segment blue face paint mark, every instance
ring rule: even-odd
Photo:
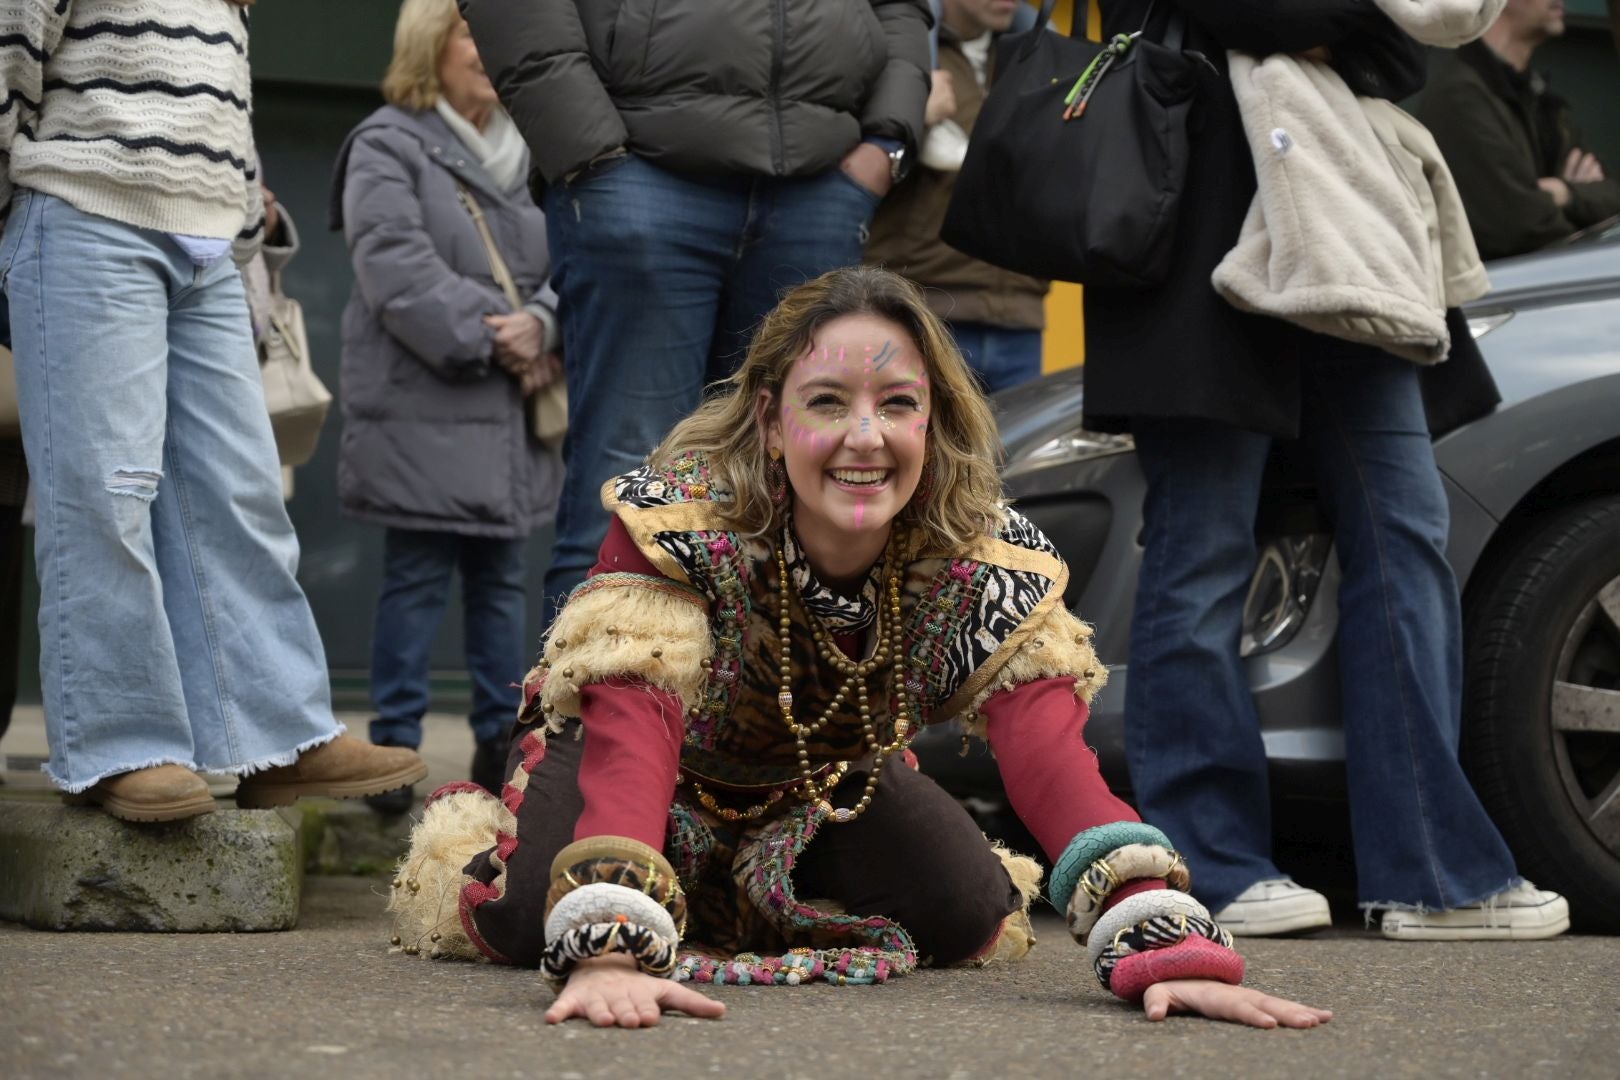
[[[892,341],[887,341],[880,352],[873,359],[873,370],[879,371],[898,356],[898,352]]]
[[[863,416],[861,418],[860,429],[863,434],[870,433],[871,429],[871,416]]]

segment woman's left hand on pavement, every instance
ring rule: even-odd
[[[1266,1029],[1278,1027],[1309,1028],[1328,1022],[1332,1017],[1332,1012],[1268,995],[1255,989],[1204,979],[1184,979],[1161,982],[1149,987],[1143,999],[1143,1007],[1149,1021],[1161,1021],[1172,1013],[1195,1013],[1213,1019],[1235,1022]]]

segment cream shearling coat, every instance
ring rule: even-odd
[[[1214,271],[1211,281],[1221,296],[1240,309],[1287,320],[1314,332],[1375,346],[1418,363],[1440,363],[1450,352],[1444,310],[1484,295],[1489,286],[1452,177],[1432,137],[1422,125],[1388,101],[1354,96],[1328,64],[1283,53],[1260,59],[1237,52],[1229,54],[1230,74],[1256,167],[1258,190],[1235,247]],[[1505,0],[1377,0],[1381,8],[1402,28],[1426,44],[1454,47],[1478,36],[1497,17]]]

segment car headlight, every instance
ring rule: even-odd
[[[1511,320],[1514,314],[1512,310],[1468,317],[1467,324],[1473,338],[1477,340]]]
[[[1117,435],[1096,433],[1076,428],[1053,437],[1016,456],[1008,462],[1003,474],[1005,478],[1011,478],[1040,469],[1069,464],[1075,464],[1091,459],[1134,451],[1134,440],[1128,435]]]
[[[1320,534],[1278,537],[1263,544],[1244,607],[1240,656],[1248,657],[1276,650],[1287,644],[1303,624],[1316,594],[1331,545],[1330,537]]]

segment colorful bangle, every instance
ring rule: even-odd
[[[616,885],[650,897],[668,912],[678,931],[684,933],[686,914],[686,897],[676,874],[663,854],[640,842],[622,837],[599,836],[573,843],[562,849],[552,863],[552,882],[546,897],[545,919],[565,896],[582,887],[600,883]]]
[[[568,893],[553,908],[546,921],[545,932],[547,942],[557,940],[569,931],[582,926],[615,922],[622,915],[633,923],[647,927],[666,939],[679,940],[680,934],[669,912],[650,896],[619,885],[600,882],[583,886]]]
[[[675,972],[678,944],[674,939],[666,938],[649,928],[629,921],[626,917],[621,916],[613,922],[592,924],[573,928],[547,944],[542,960],[542,974],[552,990],[560,992],[571,973],[581,961],[614,953],[623,953],[632,956],[641,972],[661,978],[672,978]]]
[[[1054,864],[1049,883],[1049,899],[1057,910],[1066,912],[1077,882],[1084,870],[1098,859],[1115,850],[1131,844],[1148,844],[1170,849],[1174,846],[1160,830],[1141,822],[1120,821],[1089,828],[1077,834]]]
[[[1102,952],[1120,932],[1157,917],[1211,919],[1206,907],[1189,894],[1167,889],[1157,889],[1129,896],[1106,911],[1097,922],[1088,938],[1087,947],[1088,961],[1094,965]]]
[[[1130,954],[1119,959],[1105,985],[1117,996],[1133,1003],[1139,1001],[1150,986],[1157,982],[1191,978],[1212,979],[1235,985],[1241,984],[1245,971],[1245,963],[1241,955],[1219,941],[1190,932],[1183,940],[1168,946]]]
[[[1231,949],[1231,936],[1210,919],[1197,916],[1173,915],[1157,915],[1132,926],[1122,927],[1104,945],[1093,964],[1093,972],[1104,987],[1112,988],[1112,976],[1118,964],[1129,956],[1152,951],[1167,949],[1193,937],[1205,939],[1223,948]]]
[[[1190,888],[1190,876],[1179,853],[1156,845],[1130,843],[1095,861],[1082,873],[1069,901],[1066,917],[1069,932],[1082,946],[1114,891],[1127,882],[1146,879],[1163,880],[1169,888],[1185,892]]]

